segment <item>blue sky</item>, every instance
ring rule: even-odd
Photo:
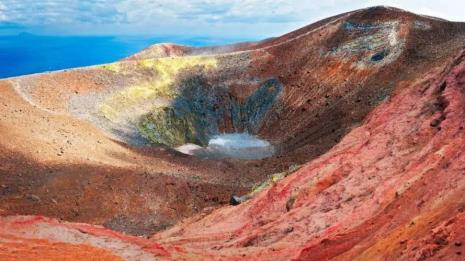
[[[0,34],[16,34],[20,32],[49,35],[153,35],[195,36],[216,37],[247,38],[261,38],[279,35],[329,16],[359,8],[377,5],[389,5],[428,15],[437,16],[454,21],[465,21],[465,0],[440,1],[436,0],[390,0],[386,1],[368,0],[320,0],[316,1],[296,0],[149,0],[0,0]]]

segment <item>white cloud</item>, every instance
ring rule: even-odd
[[[296,21],[307,20],[320,12],[327,12],[332,10],[347,9],[347,4],[354,1],[344,0],[320,1],[321,2],[294,0],[179,0],[175,1],[169,0],[159,0],[155,1],[147,0],[123,0],[116,4],[117,10],[128,17],[128,21],[138,23],[154,21],[161,22],[162,19],[173,19],[208,22],[212,21],[224,23],[250,23],[250,20],[271,22],[280,21]]]
[[[6,15],[6,8],[4,4],[0,2],[0,22],[7,21],[8,21],[8,17]]]
[[[389,5],[417,12],[453,20],[465,20],[465,1],[461,0],[440,1],[434,0],[329,0],[321,1],[299,0],[148,0],[0,0],[0,21],[22,25],[40,32],[75,34],[79,33],[102,34],[156,34],[224,36],[239,36],[246,35],[260,37],[278,35],[323,18],[356,9],[376,5]]]
[[[136,31],[142,31],[151,33],[164,32],[179,34],[228,35],[254,35],[258,37],[263,37],[277,35],[307,24],[321,18],[356,8],[357,6],[349,0],[316,1],[288,0],[179,0],[175,1],[169,0],[122,0],[115,4],[117,10],[126,20],[124,27],[132,28]]]
[[[109,21],[113,22],[121,18],[113,7],[116,1],[108,0],[21,0],[0,0],[4,8],[3,14],[8,18],[8,22],[18,23],[28,25],[35,25],[37,26],[51,24],[64,24],[88,22],[97,24],[103,22]]]

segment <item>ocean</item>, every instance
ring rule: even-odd
[[[222,45],[237,42],[254,40],[256,39],[214,39],[206,37],[187,38],[170,36],[162,37],[132,36],[42,36],[23,33],[18,35],[6,36],[0,36],[0,78],[2,78],[72,68],[107,63],[119,60],[137,52],[153,44],[167,42],[196,46],[203,46]]]

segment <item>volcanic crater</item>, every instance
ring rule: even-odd
[[[394,8],[381,6],[353,11],[325,19],[285,35],[261,41],[216,47],[197,48],[172,44],[157,44],[115,63],[0,80],[0,196],[0,260],[61,258],[115,260],[232,260],[247,259],[270,260],[403,260],[431,258],[460,259],[465,241],[464,207],[465,169],[463,118],[465,114],[465,24],[418,15]]]

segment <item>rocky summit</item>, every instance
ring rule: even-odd
[[[419,260],[463,260],[465,251],[465,23],[456,23],[388,7],[375,7],[346,13],[325,19],[277,38],[226,46],[197,48],[172,44],[158,44],[115,63],[0,80],[0,260]]]

